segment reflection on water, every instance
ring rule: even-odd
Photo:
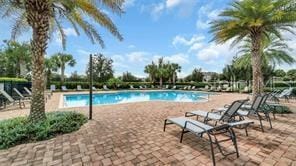
[[[195,92],[173,91],[161,91],[145,92],[141,92],[135,91],[133,92],[126,92],[108,93],[94,94],[93,97],[93,104],[96,105],[108,104],[125,103],[133,102],[148,101],[166,101],[187,102],[195,102],[204,100],[207,96],[208,95],[207,93]],[[85,106],[89,105],[89,95],[83,94],[76,94],[74,95],[64,95],[64,106],[67,107],[72,107]]]

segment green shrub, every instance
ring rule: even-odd
[[[4,77],[0,77],[0,82],[10,82],[8,81],[15,82],[28,82],[28,80],[23,78],[14,78]]]
[[[47,114],[47,119],[43,121],[36,123],[30,123],[27,119],[27,117],[23,117],[11,119],[0,121],[0,149],[4,149],[23,143],[38,141],[48,139],[60,134],[69,133],[78,130],[83,124],[87,122],[87,118],[83,115],[79,113],[73,112],[55,112]]]

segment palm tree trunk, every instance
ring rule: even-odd
[[[263,89],[263,84],[262,65],[261,48],[261,34],[256,34],[251,36],[252,42],[252,48],[251,52],[252,56],[252,65],[253,83],[253,89],[252,87],[253,93],[253,99],[258,95],[262,93]]]
[[[65,84],[64,83],[64,76],[65,66],[62,65],[61,70],[61,85]]]
[[[176,77],[175,73],[173,73],[173,79],[172,77],[173,81],[174,86],[175,85],[175,81]]]
[[[30,121],[36,122],[42,120],[46,118],[45,113],[44,90],[45,86],[44,81],[44,57],[48,42],[49,20],[50,14],[50,8],[48,0],[25,0],[25,6],[27,14],[27,20],[33,31],[33,34],[31,42],[32,60],[32,95],[31,108],[29,117]]]

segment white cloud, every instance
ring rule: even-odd
[[[64,28],[63,30],[66,36],[78,36],[74,28]]]
[[[169,8],[173,8],[180,4],[182,1],[183,0],[167,0],[166,3],[166,7]]]
[[[133,49],[137,47],[136,46],[131,44],[131,45],[128,46],[129,49]]]
[[[135,0],[125,0],[124,5],[123,3],[123,8],[126,8],[131,7],[135,5]]]
[[[191,52],[197,51],[205,45],[202,43],[194,43],[189,49],[188,51]]]
[[[185,54],[181,53],[179,53],[177,54],[165,56],[163,55],[154,55],[152,59],[154,62],[158,62],[158,59],[163,57],[164,59],[164,61],[168,62],[168,61],[172,63],[177,63],[181,65],[188,64],[190,63],[188,59],[189,59],[189,56]]]
[[[212,8],[212,4],[211,3],[206,5],[205,5],[201,7],[200,8],[198,12],[198,18],[196,22],[196,27],[199,29],[208,29],[210,26],[210,22],[218,18],[218,16],[221,12],[221,10],[215,9]]]
[[[162,3],[158,3],[160,4],[154,4],[151,10],[151,15],[154,20],[156,20],[161,16],[165,9],[165,5]]]
[[[221,65],[221,63],[223,63],[227,62],[231,60],[233,56],[235,56],[237,52],[237,47],[232,48],[231,46],[231,42],[233,41],[230,41],[224,44],[218,45],[217,45],[214,43],[209,43],[204,47],[198,51],[196,55],[198,59],[203,61],[209,64],[217,64]]]
[[[188,39],[187,39],[184,37],[180,35],[177,35],[173,40],[172,44],[175,46],[180,45],[190,46],[198,42],[202,41],[205,37],[200,35],[193,35],[192,38]]]
[[[131,53],[130,53],[126,55],[129,61],[131,62],[135,62],[137,63],[142,62],[146,62],[148,59],[146,57],[148,53],[144,52],[133,52]]]

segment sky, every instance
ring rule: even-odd
[[[74,67],[66,67],[66,74],[69,75],[75,71],[84,75],[89,58],[89,54],[102,53],[106,56],[114,60],[114,64],[115,75],[119,76],[124,72],[128,71],[139,77],[144,77],[148,76],[144,72],[144,67],[148,64],[163,56],[166,61],[178,64],[182,66],[182,71],[177,76],[183,77],[191,73],[194,68],[200,68],[204,71],[222,72],[223,67],[231,61],[232,57],[236,55],[237,48],[231,48],[229,42],[221,45],[211,42],[212,36],[209,32],[209,22],[218,18],[218,14],[229,5],[232,0],[126,0],[124,7],[125,13],[120,16],[112,14],[112,12],[102,8],[105,13],[109,15],[125,39],[120,42],[107,31],[100,26],[96,26],[105,42],[106,48],[102,49],[98,44],[92,44],[83,32],[78,36],[68,22],[63,23],[63,27],[67,36],[67,45],[66,50],[63,50],[60,38],[57,32],[50,41],[47,53],[48,57],[57,52],[63,52],[72,54],[78,63]],[[0,40],[10,39],[11,21],[2,19],[0,22]],[[292,55],[296,56],[296,37],[290,34],[284,34],[291,41],[288,41],[289,47],[293,49]],[[31,35],[29,31],[18,38],[19,41],[29,41]],[[283,65],[279,67],[287,70],[296,66]]]

